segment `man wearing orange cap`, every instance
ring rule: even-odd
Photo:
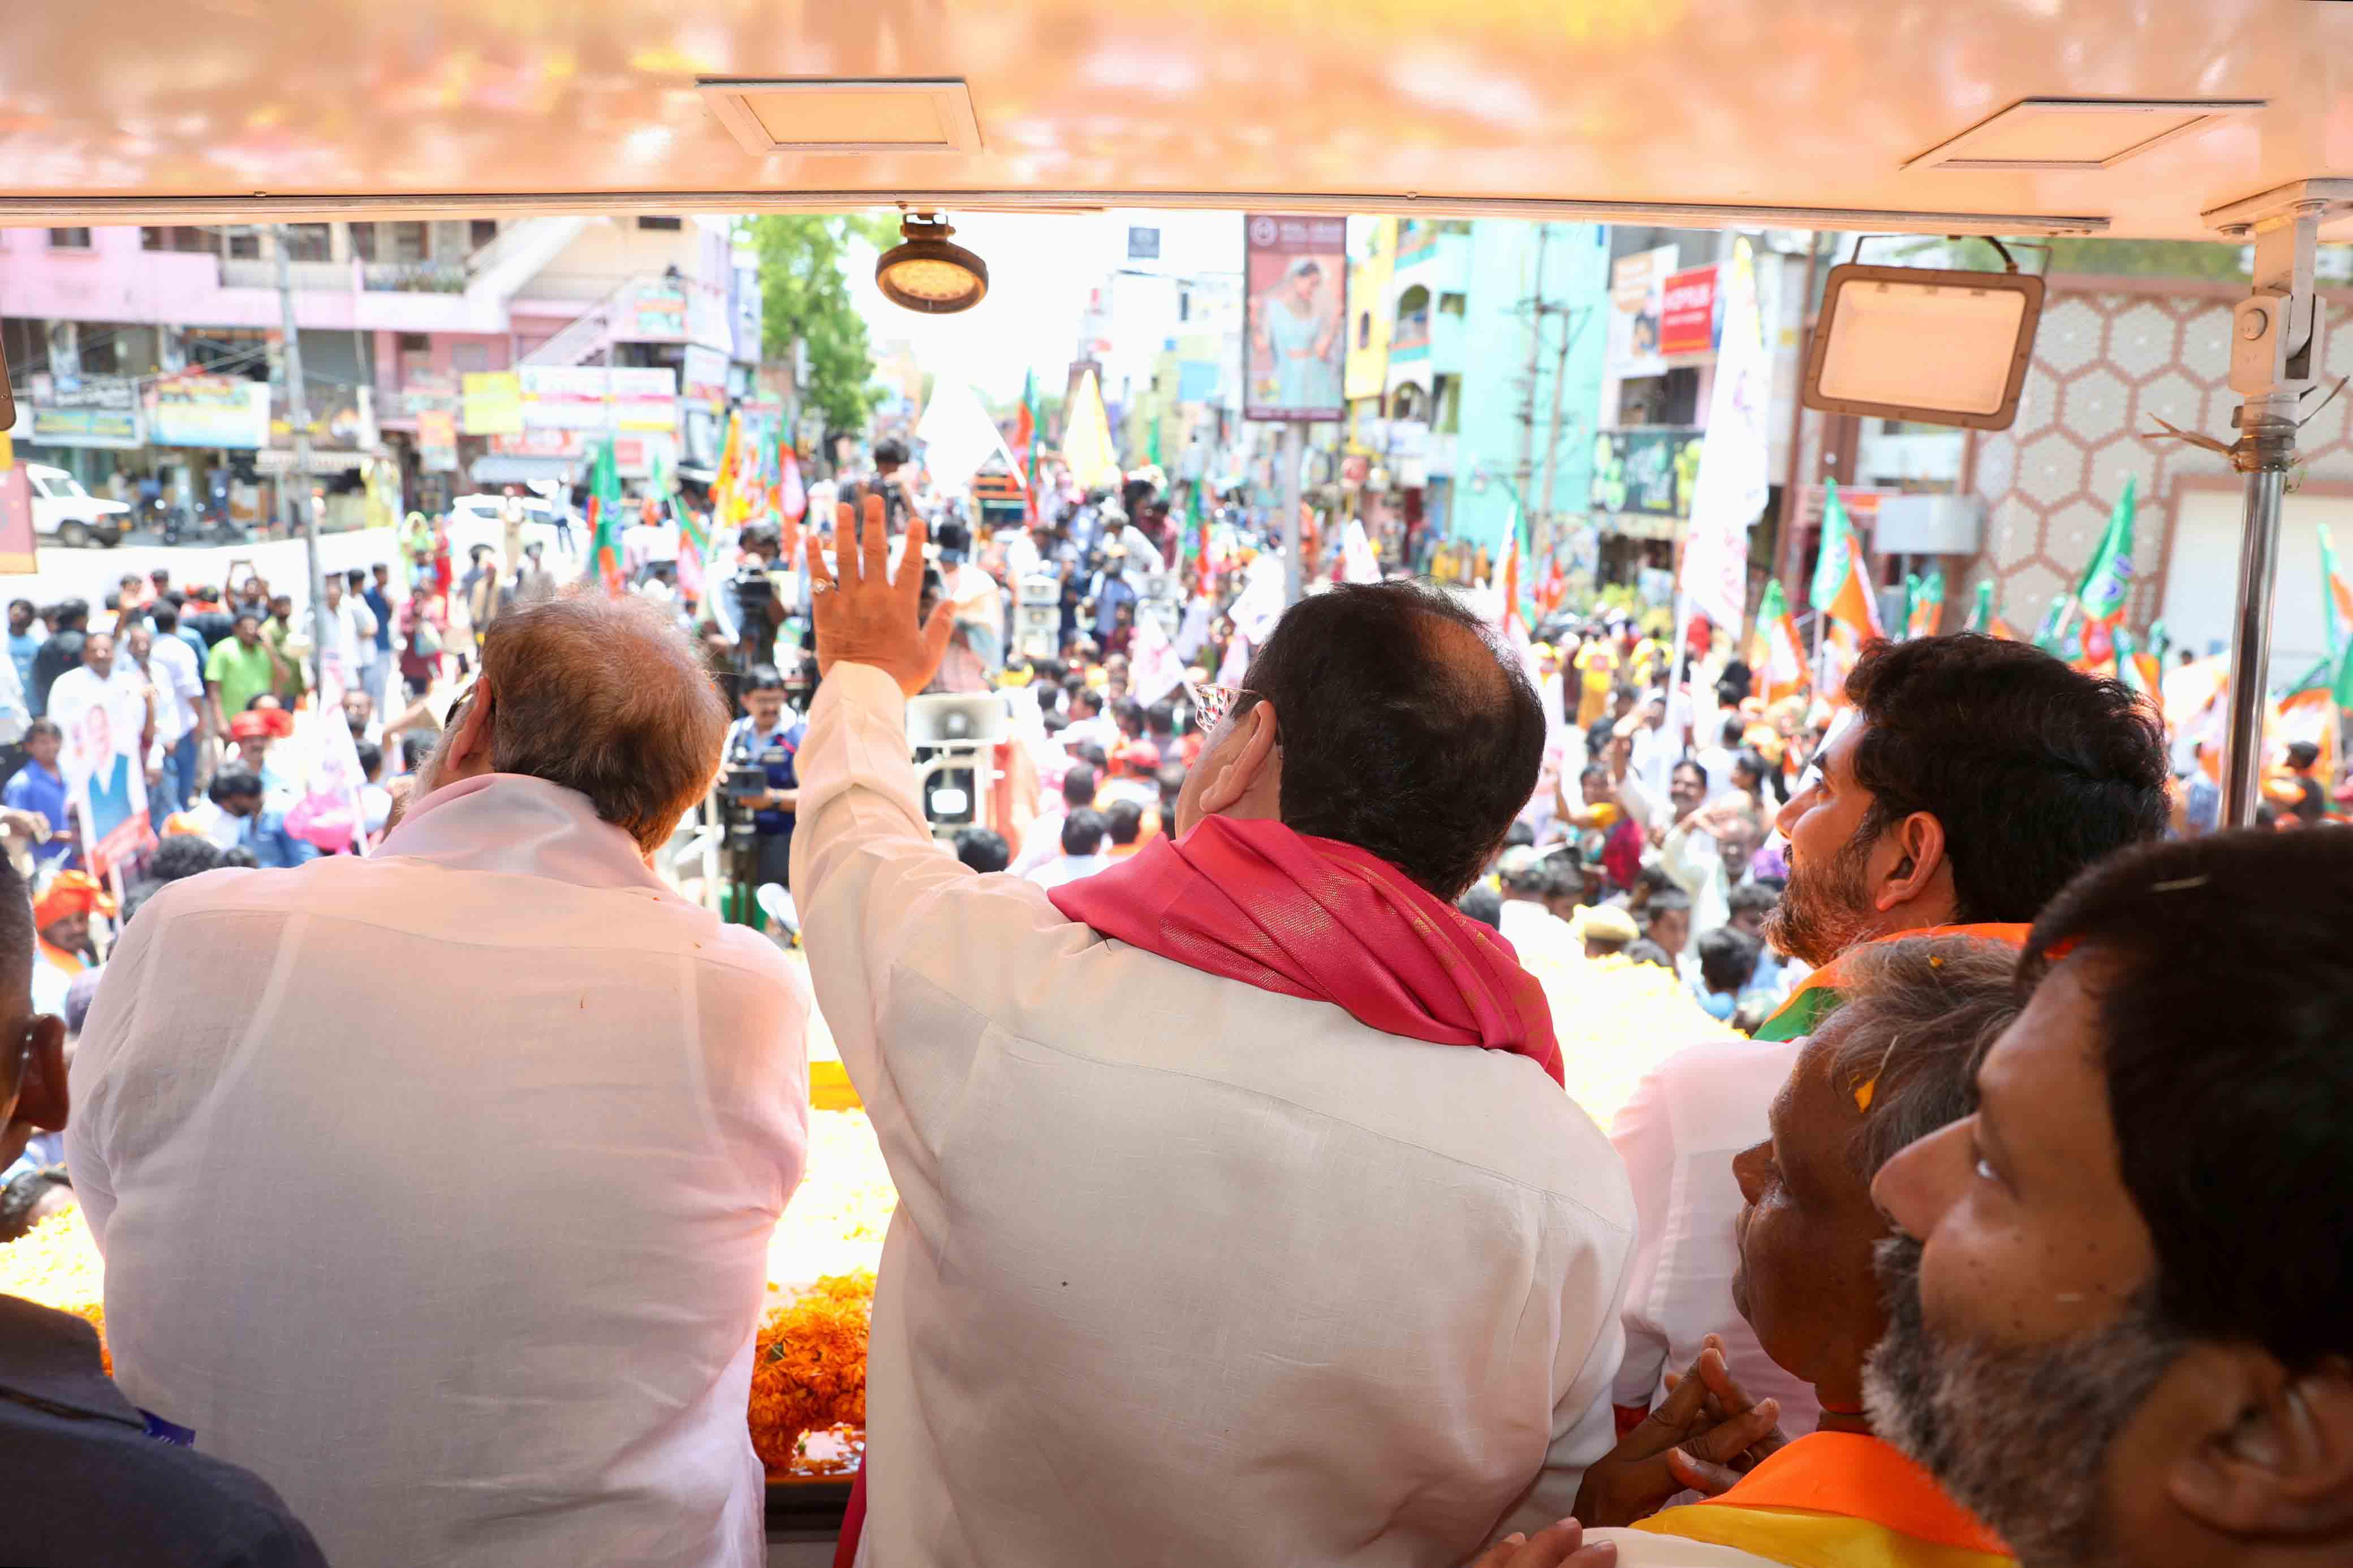
[[[261,780],[266,790],[273,794],[291,792],[296,783],[270,756],[273,742],[291,735],[292,721],[283,709],[272,706],[250,710],[237,715],[230,722],[228,732],[236,752],[227,764],[253,773]]]
[[[99,882],[83,870],[68,870],[58,873],[34,900],[34,921],[38,936],[33,967],[33,1005],[36,1012],[62,1014],[67,993],[74,977],[90,967],[88,952],[90,917],[93,911],[111,917],[115,910],[114,901]]]

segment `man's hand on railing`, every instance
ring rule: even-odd
[[[892,676],[907,697],[920,693],[938,671],[952,627],[952,606],[944,600],[926,621],[918,617],[927,529],[920,514],[911,514],[895,580],[889,574],[886,510],[882,497],[871,493],[864,498],[862,522],[849,502],[838,504],[833,566],[814,548],[808,553],[814,625],[820,677],[840,659],[871,665]]]

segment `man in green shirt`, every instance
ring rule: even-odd
[[[240,608],[236,615],[232,637],[214,646],[208,655],[204,674],[215,734],[227,736],[231,717],[245,710],[255,697],[273,690],[280,677],[280,657],[261,637],[259,618],[251,608]]]

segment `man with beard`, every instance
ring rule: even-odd
[[[1873,1195],[1905,1236],[1882,1247],[1891,1323],[1866,1374],[1866,1405],[1878,1428],[2007,1539],[2028,1568],[2166,1568],[2353,1561],[2353,1193],[2342,1173],[2353,1112],[2353,835],[2239,832],[2156,847],[2107,863],[2071,885],[2035,922],[2019,969],[2032,995],[1978,1068],[1977,1113],[1905,1149],[1879,1172]]]
[[[1733,1367],[1714,1336],[1689,1348],[1684,1381],[1583,1479],[1575,1507],[1585,1551],[1614,1546],[1616,1568],[2009,1568],[2008,1550],[1873,1427],[1864,1409],[1865,1360],[1888,1327],[1873,1258],[1891,1231],[1870,1190],[1873,1174],[1896,1152],[1972,1110],[1973,1064],[2019,1012],[2012,952],[2004,944],[1959,935],[1875,943],[1855,955],[1849,1001],[1804,1047],[1771,1104],[1769,1136],[1734,1162],[1744,1202],[1734,1222],[1738,1260],[1733,1293],[1770,1360],[1759,1369]],[[1515,1552],[1493,1552],[1476,1568],[1535,1568],[1546,1555],[1534,1541]],[[1661,1508],[1685,1488],[1709,1495],[1707,1505]],[[1820,1430],[1809,1431],[1791,1419],[1801,1410],[1820,1409]]]
[[[1641,1235],[1666,1238],[1640,1255],[1625,1308],[1630,1331],[1681,1345],[1715,1331],[1745,1361],[1759,1352],[1727,1294],[1735,1261],[1726,1219],[1739,1206],[1728,1160],[1763,1133],[1770,1100],[1795,1061],[1794,1041],[1816,1029],[1843,997],[1844,953],[1901,934],[1953,931],[2021,942],[2026,922],[2080,870],[2123,847],[2158,839],[2168,825],[2167,761],[2157,715],[2120,684],[2083,675],[2030,645],[1963,634],[1873,646],[1859,661],[1845,688],[1854,716],[1823,750],[1816,775],[1780,812],[1777,825],[1788,842],[1790,879],[1765,931],[1774,948],[1816,969],[1751,1040],[1697,1045],[1665,1059],[1641,1084],[1613,1122],[1612,1140],[1633,1173]],[[1614,1390],[1624,1420],[1647,1409],[1665,1360],[1647,1358],[1623,1368]]]

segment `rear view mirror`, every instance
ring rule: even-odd
[[[1850,265],[1831,269],[1816,329],[1809,347],[1802,390],[1805,405],[1827,412],[1993,430],[2005,429],[2013,423],[2042,307],[2044,281],[2034,275]]]

